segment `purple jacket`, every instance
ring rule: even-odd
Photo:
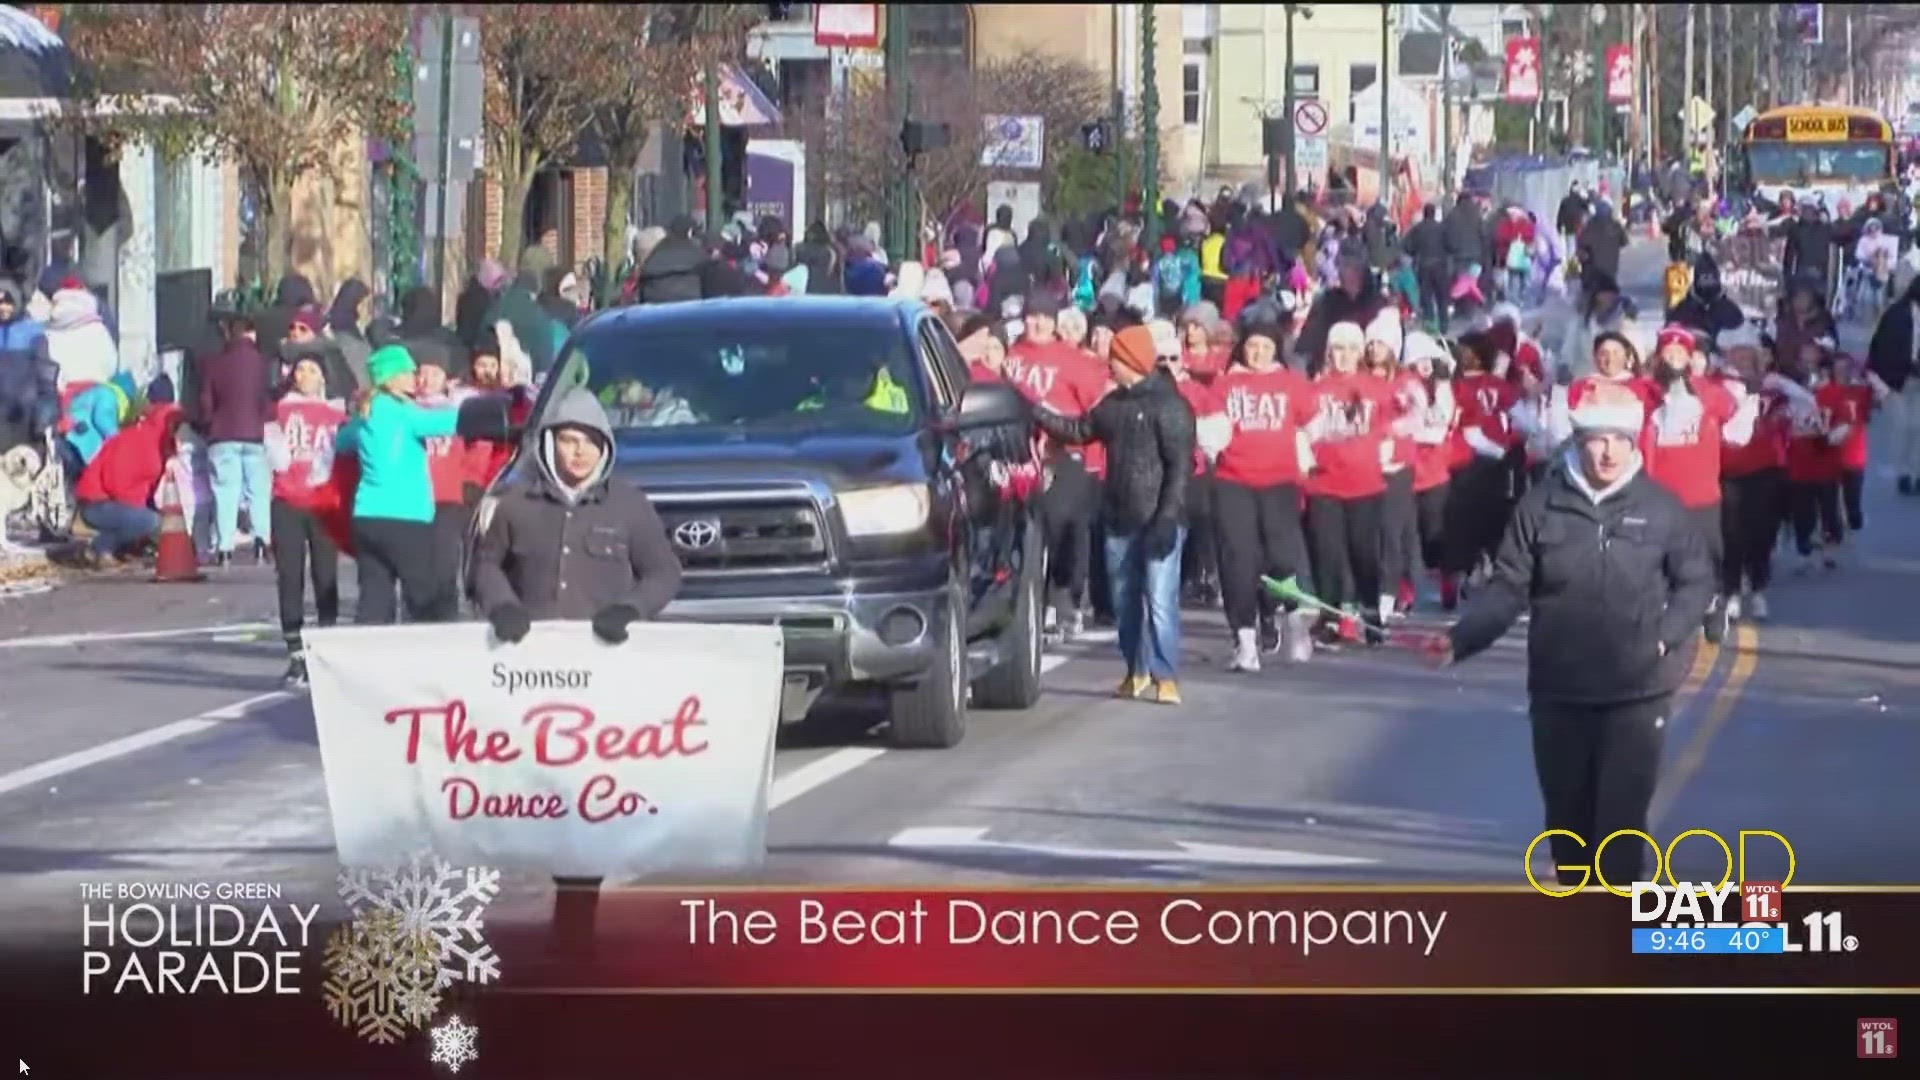
[[[273,419],[274,409],[271,392],[273,384],[271,364],[254,342],[241,339],[233,342],[222,352],[204,361],[199,377],[198,417],[209,443],[232,442],[263,443],[265,425]]]

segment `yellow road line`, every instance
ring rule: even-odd
[[[1679,794],[1704,762],[1715,737],[1732,712],[1744,688],[1757,668],[1759,632],[1750,624],[1740,624],[1735,627],[1734,659],[1726,680],[1713,696],[1709,710],[1686,747],[1663,777],[1649,814],[1650,822],[1658,824],[1672,808]]]

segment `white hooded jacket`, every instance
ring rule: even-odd
[[[117,346],[99,314],[99,303],[92,293],[83,289],[63,289],[54,294],[45,330],[50,358],[58,365],[58,385],[63,390],[72,383],[106,382],[120,371],[120,364]]]

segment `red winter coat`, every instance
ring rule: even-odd
[[[150,507],[156,489],[174,449],[171,431],[173,420],[179,413],[178,406],[168,404],[151,407],[133,425],[118,432],[104,443],[75,486],[75,500],[85,503],[112,502],[134,507]]]

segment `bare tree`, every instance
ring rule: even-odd
[[[914,119],[951,125],[951,146],[920,155],[914,165],[925,214],[942,223],[963,206],[981,199],[987,181],[1005,177],[1039,180],[1044,202],[1052,199],[1059,177],[1050,166],[1035,171],[998,169],[982,160],[987,144],[985,117],[996,115],[1040,117],[1045,127],[1045,160],[1051,164],[1079,144],[1081,124],[1105,115],[1108,91],[1102,76],[1087,66],[1031,51],[983,65],[970,73],[946,68],[916,77],[913,89]],[[902,119],[879,82],[853,91],[823,126],[802,134],[810,144],[811,158],[823,164],[823,183],[862,217],[877,217],[885,205],[889,186],[909,165],[900,139]]]
[[[195,153],[231,159],[261,194],[266,240],[264,279],[274,281],[285,271],[290,257],[292,192],[297,179],[315,174],[332,179],[342,139],[356,133],[368,138],[391,138],[400,125],[402,107],[396,90],[393,57],[406,41],[407,9],[390,5],[208,4],[74,5],[61,26],[79,69],[74,95],[80,107],[74,121],[115,147],[141,141],[168,155]],[[143,98],[148,93],[174,98],[172,106],[156,110]]]

